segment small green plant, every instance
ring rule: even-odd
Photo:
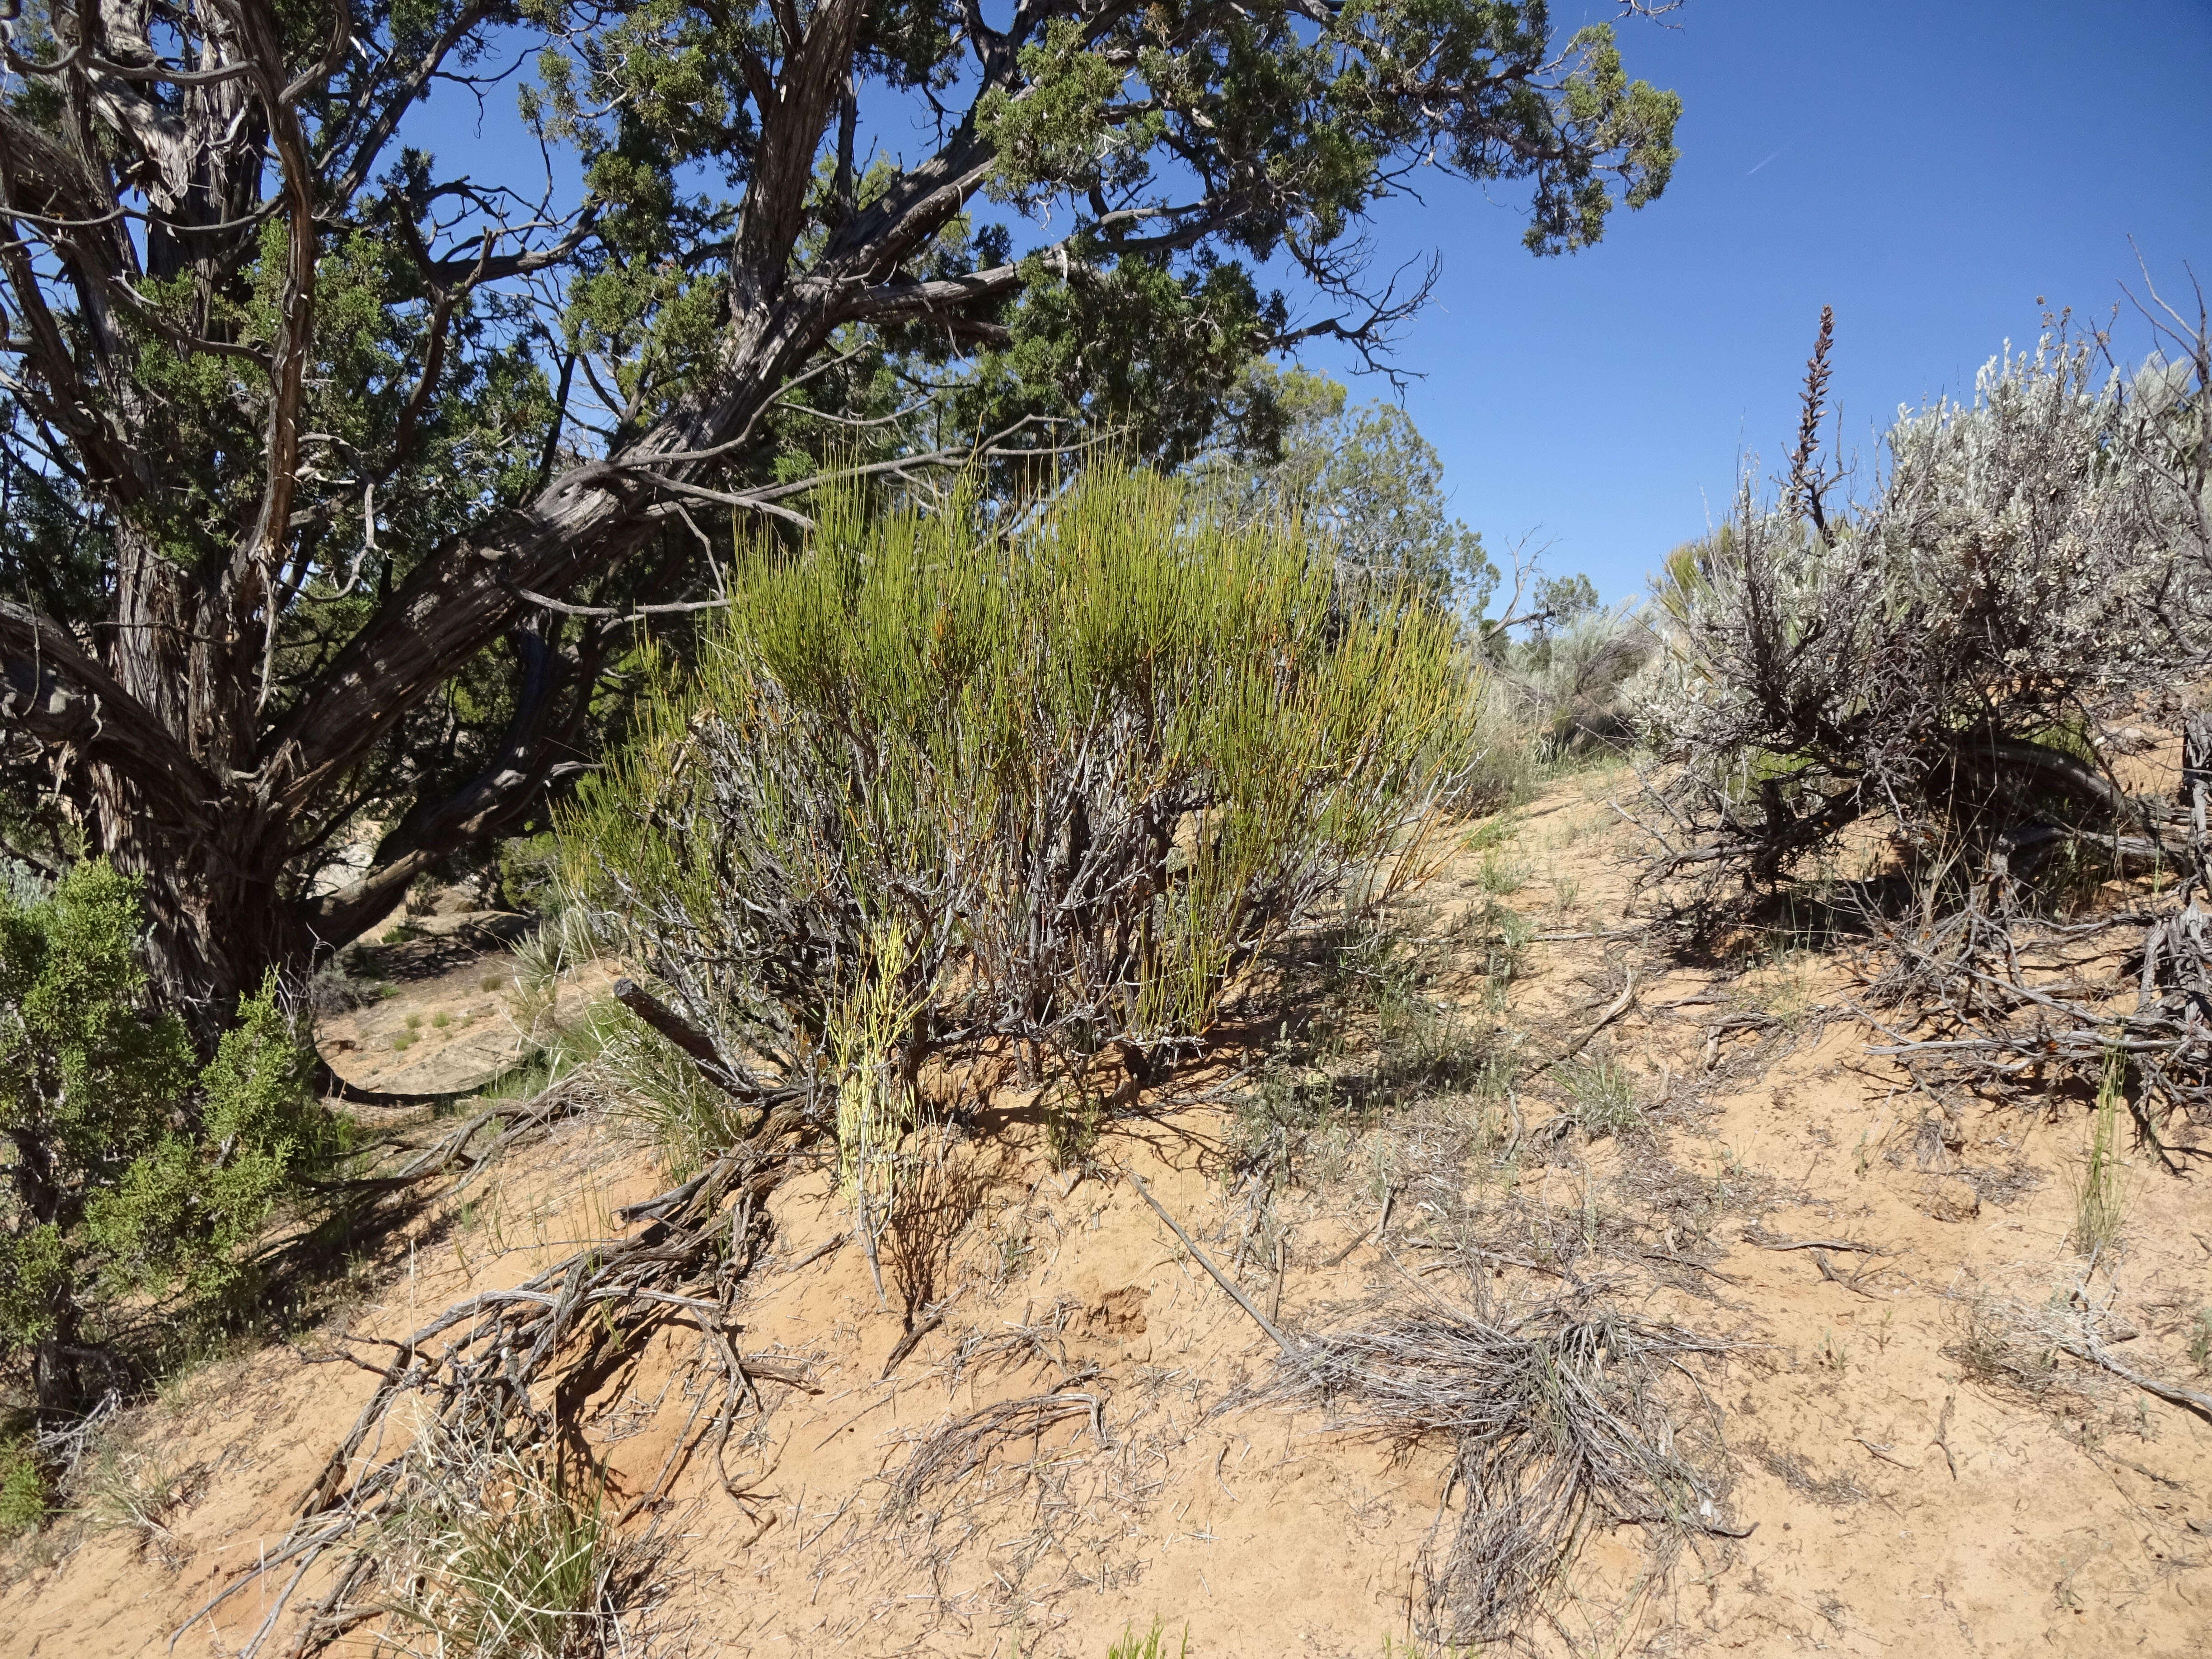
[[[1561,913],[1571,913],[1577,908],[1579,899],[1580,883],[1577,878],[1555,875],[1553,880],[1557,907]]]
[[[2124,1229],[2126,1197],[2124,1183],[2124,1166],[2118,1148],[2118,1114],[2124,1091],[2126,1066],[2124,1058],[2116,1051],[2107,1056],[2094,1112],[2090,1142],[2076,1189],[2074,1243],[2080,1251],[2094,1255],[2108,1252],[2118,1242]]]
[[[1486,1005],[1493,1014],[1504,1012],[1507,989],[1521,967],[1535,931],[1534,925],[1514,910],[1492,899],[1486,901],[1476,923],[1484,935]]]
[[[1626,1067],[1613,1060],[1575,1058],[1560,1064],[1557,1076],[1570,1099],[1570,1115],[1586,1136],[1592,1139],[1621,1133],[1639,1121],[1633,1080]]]
[[[416,1040],[416,1034],[411,1029],[404,1029],[394,1035],[391,1046],[395,1052],[404,1052],[411,1047]]]
[[[2212,1307],[2199,1310],[2191,1325],[2186,1350],[2189,1358],[2201,1374],[2212,1370]]]
[[[434,1029],[444,1030],[453,1023],[450,1014],[443,1010],[433,1014],[429,1023]]]
[[[1848,1367],[1848,1352],[1844,1346],[1838,1341],[1832,1327],[1824,1328],[1821,1343],[1817,1353],[1818,1361],[1824,1367],[1840,1373]]]
[[[1528,871],[1526,860],[1510,855],[1503,848],[1493,848],[1486,851],[1478,873],[1478,883],[1483,892],[1496,896],[1507,896],[1518,891],[1527,884]]]
[[[1035,1243],[1026,1215],[1017,1212],[1010,1222],[992,1231],[991,1241],[995,1257],[994,1279],[994,1288],[1001,1288],[1025,1271],[1035,1253]]]
[[[1140,1637],[1130,1627],[1107,1651],[1106,1659],[1168,1659],[1167,1638],[1163,1623],[1157,1617],[1148,1632]],[[1188,1628],[1187,1623],[1182,1634],[1180,1644],[1175,1650],[1176,1659],[1186,1659],[1188,1653]]]
[[[1042,1099],[1043,1120],[1048,1156],[1054,1170],[1066,1170],[1087,1159],[1094,1149],[1103,1121],[1105,1101],[1086,1081],[1078,1077],[1048,1090]]]
[[[1501,812],[1484,819],[1471,830],[1463,843],[1464,849],[1470,852],[1486,852],[1510,845],[1522,828],[1520,821],[1512,812]]]

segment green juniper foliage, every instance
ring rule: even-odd
[[[236,1294],[250,1279],[246,1251],[324,1135],[307,1085],[306,1053],[269,986],[243,1003],[238,1020],[203,1066],[179,1017],[148,1012],[137,884],[97,860],[77,866],[43,900],[25,905],[0,896],[0,1119],[10,1158],[0,1190],[0,1354],[46,1419],[64,1419],[128,1374],[121,1341],[158,1299],[179,1294],[202,1304]]]

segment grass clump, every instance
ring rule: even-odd
[[[586,785],[560,830],[573,899],[714,1043],[741,1093],[814,1100],[862,1161],[910,1119],[925,1066],[941,1074],[994,1044],[1037,1086],[1058,1080],[1072,1154],[1093,1101],[1141,1088],[1159,1060],[1206,1030],[1289,932],[1346,894],[1366,904],[1427,865],[1440,806],[1470,762],[1479,698],[1449,619],[1411,597],[1371,589],[1347,606],[1293,520],[1227,526],[1182,486],[1149,474],[1099,471],[1003,535],[971,503],[928,515],[832,502],[812,543],[797,556],[763,544],[740,555],[729,611],[705,640],[694,679],[663,682],[630,755]]]
[[[431,1479],[426,1462],[416,1491],[368,1549],[374,1569],[390,1586],[385,1650],[410,1656],[469,1655],[473,1659],[586,1659],[634,1651],[657,1559],[653,1548],[620,1535],[604,1510],[602,1485],[580,1486],[556,1462],[550,1469],[512,1449],[480,1454]]]
[[[1626,1066],[1613,1059],[1578,1057],[1560,1063],[1556,1074],[1569,1099],[1569,1114],[1585,1136],[1593,1139],[1621,1133],[1634,1127],[1640,1118],[1633,1080]]]
[[[187,1553],[167,1523],[196,1498],[207,1474],[204,1465],[180,1467],[144,1449],[112,1444],[103,1447],[69,1484],[82,1517],[95,1529],[133,1537],[139,1549],[172,1567],[181,1564]]]
[[[591,1055],[618,1090],[615,1115],[658,1149],[665,1172],[674,1181],[688,1180],[718,1152],[744,1136],[751,1117],[741,1102],[705,1079],[696,1064],[662,1036],[613,1010],[592,1010],[595,1017],[604,1013],[606,1025]]]
[[[2075,1223],[2072,1237],[2078,1250],[2094,1256],[2110,1252],[2121,1238],[2125,1219],[2124,1164],[2118,1150],[2118,1110],[2124,1090],[2125,1063],[2118,1053],[2108,1057],[2093,1118],[2090,1141],[2075,1190]]]
[[[1156,1618],[1148,1632],[1140,1636],[1132,1627],[1126,1629],[1122,1636],[1109,1648],[1105,1659],[1169,1659],[1170,1650],[1164,1623]],[[1178,1644],[1172,1650],[1175,1659],[1188,1659],[1188,1628],[1186,1624]]]

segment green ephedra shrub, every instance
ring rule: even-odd
[[[204,1304],[238,1294],[247,1277],[246,1251],[321,1137],[323,1119],[308,1091],[305,1048],[269,988],[246,1002],[212,1060],[202,1066],[176,1016],[150,1014],[137,945],[142,921],[136,884],[100,860],[78,866],[43,899],[0,895],[0,1122],[9,1161],[0,1194],[0,1352],[12,1391],[35,1404],[39,1429],[51,1431],[127,1376],[129,1340],[161,1324],[178,1295]]]
[[[800,556],[762,548],[740,559],[695,678],[665,690],[629,756],[587,786],[561,825],[565,883],[604,931],[714,1038],[739,1090],[835,1106],[848,1152],[898,1127],[924,1063],[999,1047],[1035,1082],[1058,1075],[1082,1098],[1092,1060],[1112,1049],[1139,1078],[1165,1049],[1203,1035],[1286,931],[1327,902],[1372,900],[1419,863],[1440,799],[1470,762],[1478,696],[1449,620],[1407,597],[1371,593],[1340,605],[1327,553],[1310,550],[1293,519],[1228,528],[1187,488],[1146,473],[1099,470],[1008,531],[992,532],[975,510],[865,515],[854,501],[836,505]]]

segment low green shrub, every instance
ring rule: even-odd
[[[1140,1079],[1158,1056],[1202,1036],[1290,930],[1346,895],[1371,902],[1441,850],[1431,832],[1442,801],[1473,760],[1480,692],[1448,617],[1408,597],[1365,592],[1356,606],[1339,605],[1328,556],[1310,550],[1293,519],[1227,527],[1186,489],[1148,474],[1098,471],[1002,534],[971,505],[866,516],[857,501],[834,503],[803,554],[757,547],[737,561],[728,613],[705,640],[694,679],[662,685],[635,749],[586,786],[559,827],[571,901],[715,1042],[741,1091],[833,1098],[842,1140],[860,1156],[897,1136],[922,1066],[1003,1043],[1034,1082],[1059,1073],[1080,1098],[1094,1062],[1109,1052]]]
[[[20,1436],[0,1442],[0,1540],[36,1528],[43,1519],[50,1503],[51,1489],[45,1473],[27,1439]]]
[[[311,1056],[270,985],[240,1006],[236,1022],[204,1066],[176,1014],[151,1012],[137,946],[141,924],[137,883],[98,860],[77,866],[44,897],[27,904],[0,896],[0,1125],[14,1155],[0,1192],[0,1369],[34,1401],[41,1430],[67,1423],[104,1391],[128,1381],[127,1337],[162,1328],[166,1297],[216,1305],[241,1300],[252,1281],[246,1250],[330,1132],[307,1088]],[[39,1471],[19,1459],[0,1474],[0,1506],[21,1506]]]

